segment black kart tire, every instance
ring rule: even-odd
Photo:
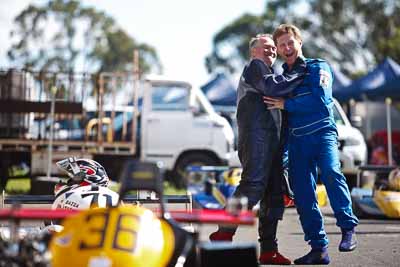
[[[220,165],[220,162],[216,158],[206,154],[202,153],[192,153],[194,154],[189,154],[180,159],[175,168],[173,172],[173,176],[171,180],[172,180],[175,186],[179,188],[185,188],[188,184],[189,183],[187,174],[186,169],[189,166],[215,166]]]

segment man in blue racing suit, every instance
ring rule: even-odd
[[[280,110],[268,110],[263,103],[262,95],[277,96],[286,95],[302,82],[305,66],[300,65],[285,75],[275,75],[271,67],[276,58],[276,48],[271,35],[261,35],[251,40],[249,45],[251,57],[251,61],[245,67],[239,82],[237,93],[237,118],[239,134],[238,153],[243,169],[240,183],[233,196],[246,196],[248,200],[248,208],[250,209],[261,200],[259,218],[260,264],[288,264],[292,262],[278,252],[276,236],[278,221],[282,219],[284,210],[283,197],[285,180],[283,176],[282,158],[284,141],[281,137],[281,129],[282,119]],[[219,230],[210,235],[211,241],[231,241],[236,229],[219,226]],[[258,84],[267,84],[261,89],[256,89]]]
[[[339,251],[353,251],[357,245],[354,228],[358,224],[358,220],[353,213],[350,195],[346,180],[341,172],[339,158],[337,140],[337,131],[332,109],[333,104],[332,91],[332,83],[333,79],[331,69],[325,60],[304,58],[302,54],[302,40],[300,30],[293,25],[282,24],[275,31],[273,37],[277,46],[278,54],[285,60],[284,73],[288,73],[299,65],[306,65],[306,75],[304,81],[295,89],[288,99],[264,97],[264,102],[272,109],[282,109],[288,111],[289,129],[289,176],[291,187],[294,193],[296,206],[305,236],[305,240],[311,245],[311,252],[293,262],[297,264],[329,264],[330,260],[327,252],[328,240],[323,225],[323,218],[319,209],[315,193],[317,178],[317,166],[320,171],[320,178],[327,190],[329,200],[342,233],[342,239],[339,245]]]

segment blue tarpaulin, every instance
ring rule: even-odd
[[[389,97],[395,100],[400,100],[400,76],[386,83],[382,86],[378,88],[367,93],[368,99],[375,100],[383,100],[387,97]]]
[[[352,98],[361,101],[363,95],[374,97],[379,96],[383,98],[386,97],[391,97],[391,90],[385,89],[388,84],[394,80],[400,77],[400,66],[396,62],[389,58],[387,58],[374,69],[366,75],[356,80],[346,87],[341,88],[334,93],[334,95],[339,101],[344,102],[349,100]]]
[[[236,88],[224,73],[219,73],[211,80],[200,88],[204,93],[213,106],[236,106]]]
[[[339,91],[348,86],[351,84],[351,80],[344,74],[338,70],[334,68],[332,68],[333,75],[334,77],[333,81],[332,88],[334,94]]]

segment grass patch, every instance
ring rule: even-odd
[[[164,195],[185,195],[187,194],[187,190],[183,189],[179,189],[175,187],[170,183],[166,181],[164,183]]]
[[[31,187],[31,183],[29,178],[19,178],[17,179],[9,179],[7,182],[6,188],[5,190],[7,194],[28,194],[30,191]]]
[[[6,193],[9,194],[29,194],[31,187],[31,182],[30,178],[19,178],[17,179],[9,179],[6,186]],[[164,194],[167,195],[186,195],[187,191],[184,189],[179,189],[175,187],[170,183],[166,181],[164,183]],[[120,187],[120,183],[113,183],[110,187],[110,189],[116,192],[118,192]]]

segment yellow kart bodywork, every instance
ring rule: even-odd
[[[172,227],[166,221],[158,219],[152,211],[138,206],[119,206],[112,208],[102,208],[86,210],[76,215],[66,219],[63,224],[64,228],[62,232],[56,234],[51,241],[50,246],[50,250],[52,254],[52,267],[75,266],[126,266],[135,267],[140,266],[153,267],[166,266],[173,254],[175,246],[175,239]]]
[[[223,174],[224,182],[230,185],[234,186],[238,186],[241,179],[242,168],[233,168],[233,169],[226,171]]]
[[[397,191],[375,190],[373,194],[373,199],[376,204],[379,208],[387,217],[392,218],[400,218],[400,192],[398,191]]]
[[[241,178],[242,168],[234,168],[232,169],[223,173],[224,181],[227,184],[236,186],[239,185],[240,180]],[[318,184],[316,188],[316,196],[318,201],[318,205],[321,207],[325,206],[328,204],[328,200],[327,193],[325,186],[322,184]]]
[[[324,185],[320,184],[318,184],[316,188],[316,193],[318,204],[321,207],[326,206],[328,203],[328,199],[326,189]]]

